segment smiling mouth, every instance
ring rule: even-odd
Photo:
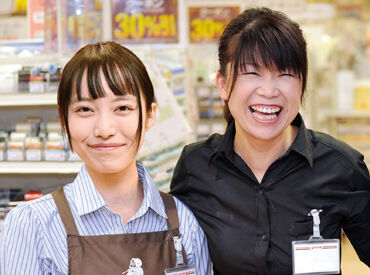
[[[263,120],[267,121],[269,120],[273,120],[277,118],[281,112],[282,108],[277,106],[265,106],[257,105],[253,105],[249,107],[249,109],[254,117],[258,118],[259,120]]]
[[[113,150],[119,148],[123,146],[122,144],[93,144],[95,145],[90,145],[91,148],[98,150],[104,150],[102,151]]]

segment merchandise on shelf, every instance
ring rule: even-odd
[[[213,84],[198,83],[195,87],[195,92],[197,96],[198,104],[199,119],[197,124],[196,131],[197,139],[205,138],[212,133],[224,133],[226,125],[223,119],[223,115],[222,102],[219,96],[217,91],[217,87]]]
[[[42,159],[42,146],[41,148],[42,143],[40,137],[33,136],[31,137],[26,137],[25,142],[25,150],[26,154],[25,155],[26,161],[41,161]]]
[[[1,136],[1,132],[0,135],[0,161],[4,161],[5,160],[6,146],[6,138],[5,136]]]

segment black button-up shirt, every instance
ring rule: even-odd
[[[342,227],[346,233],[362,261],[370,266],[370,186],[369,173],[361,154],[344,143],[324,134],[307,129],[299,113],[292,124],[300,129],[289,150],[269,166],[260,184],[246,163],[233,150],[235,131],[234,122],[229,126],[224,135],[214,134],[205,141],[192,144],[185,147],[175,169],[171,185],[171,193],[186,203],[194,213],[206,234],[213,262],[215,275],[252,274],[292,274],[292,251],[291,242],[295,240],[307,240],[313,233],[313,220],[308,214],[312,209],[322,209],[320,229],[322,236],[327,239],[340,238]]]

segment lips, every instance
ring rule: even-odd
[[[117,149],[123,146],[123,144],[117,143],[98,143],[96,144],[90,144],[89,147],[93,148],[93,149],[106,151],[111,150]]]

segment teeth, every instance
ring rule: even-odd
[[[276,118],[278,116],[275,114],[269,115],[265,115],[259,114],[255,112],[254,112],[251,114],[261,120],[272,120]]]
[[[259,106],[251,106],[251,108],[255,111],[259,111],[257,112],[264,113],[273,114],[280,111],[280,108],[278,107],[273,107],[271,108]]]

